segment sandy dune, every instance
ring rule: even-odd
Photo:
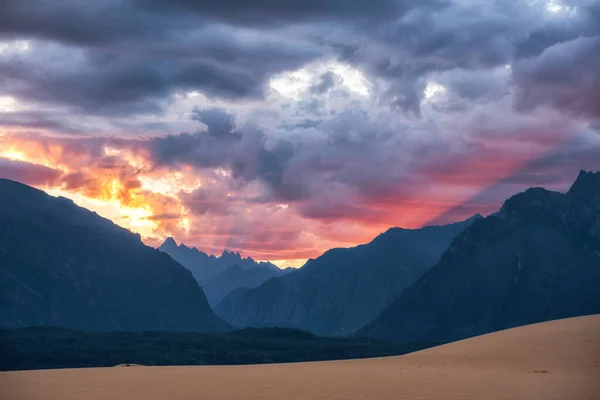
[[[600,315],[538,324],[491,334],[403,356],[363,360],[251,366],[106,368],[90,369],[16,372],[0,373],[0,400],[138,399],[205,399],[209,400],[242,399],[332,399],[367,399],[371,400],[406,399],[600,399]]]

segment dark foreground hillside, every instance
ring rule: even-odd
[[[210,307],[203,292],[190,272],[166,254],[144,245],[138,236],[65,198],[51,196],[42,191],[10,180],[0,179],[0,328],[11,329],[32,326],[49,326],[80,330],[119,331],[181,331],[224,332],[232,327],[216,316]]]
[[[0,331],[0,370],[17,370],[92,367],[103,367],[129,363],[145,365],[226,365],[276,363],[362,358],[399,355],[431,347],[433,344],[397,344],[360,338],[348,339],[318,337],[306,332],[280,328],[248,329],[219,334],[150,332],[131,333],[115,332],[83,332],[54,328],[23,328],[21,329]]]
[[[478,221],[455,238],[437,265],[387,307],[379,317],[358,331],[358,335],[401,342],[422,341],[453,341],[513,327],[552,320],[600,313],[600,172],[595,173],[582,171],[568,193],[551,192],[541,188],[533,188],[508,199],[497,214]]]

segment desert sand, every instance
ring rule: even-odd
[[[12,372],[0,373],[0,396],[1,400],[140,399],[205,399],[209,400],[242,399],[332,399],[367,399],[371,400],[406,399],[600,399],[600,315],[541,323],[494,333],[402,356],[361,360],[246,366],[95,368],[85,369]]]

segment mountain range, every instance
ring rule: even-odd
[[[316,259],[310,260],[301,268],[282,277],[270,279],[254,289],[238,289],[223,299],[215,308],[216,313],[236,327],[257,327],[280,326],[307,330],[320,335],[340,335],[348,333],[373,319],[393,300],[438,261],[440,256],[454,237],[481,216],[477,215],[463,222],[442,226],[431,226],[414,230],[393,228],[375,238],[371,243],[351,248],[331,249]]]
[[[395,300],[376,319],[360,329],[358,335],[406,342],[417,341],[447,342],[521,325],[600,312],[600,173],[582,172],[566,194],[548,191],[541,188],[532,188],[507,200],[497,214],[477,221],[454,239],[438,264]]]
[[[182,243],[178,245],[174,239],[170,237],[157,249],[168,254],[191,272],[206,294],[209,303],[213,306],[222,300],[226,295],[239,288],[252,288],[258,286],[270,278],[281,276],[289,272],[289,268],[283,270],[269,262],[257,262],[250,257],[242,258],[239,252],[230,252],[225,250],[220,257],[209,255],[194,247],[189,247]]]
[[[282,271],[271,263],[260,263],[225,250],[219,258],[168,239],[158,250],[144,245],[138,236],[62,197],[55,197],[17,182],[0,178],[0,328],[47,326],[89,331],[181,331],[218,332],[240,327],[280,327],[301,329],[328,336],[361,336],[407,343],[442,343],[512,327],[554,319],[600,313],[600,174],[582,171],[567,193],[552,192],[541,188],[531,188],[506,200],[499,211],[484,218],[478,215],[458,223],[414,229],[391,228],[367,244],[349,248],[332,249],[297,270]],[[215,311],[211,309],[205,291],[212,297]]]
[[[16,328],[26,326],[53,326],[84,330],[117,331],[201,331],[210,332],[230,330],[230,326],[214,314],[192,274],[166,254],[144,245],[139,237],[90,211],[79,207],[66,198],[50,196],[44,192],[10,180],[0,178],[0,328]]]

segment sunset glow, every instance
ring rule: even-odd
[[[491,163],[486,157],[466,159],[447,167],[442,174],[425,169],[415,174],[436,183],[433,193],[424,187],[409,198],[399,194],[389,198],[373,198],[362,204],[363,212],[355,214],[300,216],[302,204],[276,204],[272,208],[243,201],[244,191],[224,191],[221,199],[210,199],[200,194],[206,188],[212,191],[227,175],[215,170],[214,178],[208,179],[205,187],[202,177],[193,170],[185,168],[178,170],[153,166],[134,142],[122,142],[122,148],[103,146],[102,157],[94,158],[85,147],[79,148],[73,144],[87,139],[70,140],[39,138],[30,140],[13,137],[3,140],[1,158],[47,168],[39,173],[40,181],[33,184],[55,196],[64,196],[132,231],[139,233],[149,245],[157,245],[168,236],[174,236],[180,241],[218,254],[224,248],[240,251],[258,260],[269,260],[283,267],[300,267],[307,258],[314,258],[330,247],[355,245],[368,241],[390,226],[419,227],[443,215],[498,180],[510,175],[524,166],[531,156],[542,157],[544,148],[540,148],[540,153],[529,153],[520,157],[497,154]],[[448,218],[447,222],[466,217],[475,212],[490,213],[498,204],[481,204],[479,209],[469,209]],[[228,197],[235,206],[223,215],[220,202],[229,202],[224,199]],[[230,245],[236,235],[244,238],[244,247]],[[193,207],[207,208],[205,213],[194,213]],[[278,243],[278,237],[290,238],[290,242]],[[489,180],[481,178],[480,171],[485,171]]]
[[[0,175],[66,197],[141,235],[145,243],[155,247],[168,237],[215,255],[226,249],[293,268],[333,247],[347,247],[367,242],[392,226],[414,228],[429,224],[446,223],[497,211],[505,198],[534,185],[564,191],[580,169],[600,169],[599,99],[600,41],[597,26],[597,8],[591,1],[542,1],[510,3],[457,1],[442,7],[406,5],[406,9],[393,11],[376,2],[372,15],[348,2],[334,2],[337,11],[319,10],[299,14],[275,7],[269,14],[282,17],[278,24],[266,23],[259,14],[250,24],[244,8],[231,7],[230,14],[198,13],[175,5],[165,14],[131,1],[76,9],[93,22],[96,15],[128,15],[132,18],[110,18],[110,23],[77,24],[64,30],[29,15],[29,8],[15,5],[8,17],[21,22],[0,35]],[[60,6],[50,20],[72,14],[68,6]]]

